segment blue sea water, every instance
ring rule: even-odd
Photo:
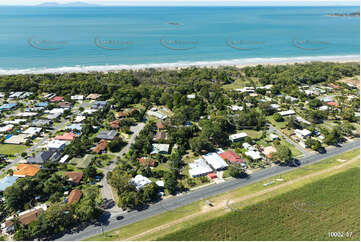
[[[173,66],[196,63],[240,64],[261,62],[266,59],[274,59],[285,60],[291,58],[298,60],[350,56],[360,56],[360,17],[337,17],[325,16],[330,13],[346,13],[359,11],[359,7],[65,7],[0,7],[0,74],[42,70],[58,70],[62,71],[97,70],[109,68],[139,66]]]

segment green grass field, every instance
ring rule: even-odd
[[[5,144],[0,144],[0,154],[4,154],[11,155],[22,154],[20,153],[24,152],[27,147],[25,145],[21,145]]]
[[[186,228],[167,235],[158,239],[159,240],[179,241],[180,240],[206,240],[210,241],[217,240],[360,240],[360,168],[353,168],[310,184],[256,204],[247,207],[241,210],[224,215]],[[335,238],[329,237],[329,232],[343,232],[343,238]],[[349,236],[352,231],[352,237],[346,237],[347,231]]]

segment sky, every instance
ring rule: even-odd
[[[261,0],[227,0],[223,1],[217,0],[130,0],[123,1],[119,0],[0,0],[0,5],[35,5],[46,2],[68,3],[80,1],[93,4],[109,6],[138,6],[158,6],[162,5],[171,6],[196,6],[200,5],[207,6],[220,6],[224,5],[227,6],[231,5],[238,6],[278,6],[282,5],[293,6],[334,6],[339,6],[343,5],[348,6],[359,6],[359,1],[349,0],[320,0],[316,1],[310,0]]]

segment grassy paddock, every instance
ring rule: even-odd
[[[251,195],[257,192],[262,191],[268,188],[263,186],[263,184],[274,180],[281,177],[285,181],[281,182],[277,182],[270,187],[308,175],[341,164],[340,160],[338,159],[349,160],[358,156],[359,154],[359,148],[336,156],[306,167],[313,169],[298,169],[260,181],[238,189],[212,197],[208,199],[214,204],[223,204],[228,199],[236,199],[244,196]],[[99,235],[86,239],[88,240],[124,240],[138,234],[156,227],[164,225],[176,220],[189,216],[201,210],[205,203],[205,201],[201,200],[181,208],[174,210],[176,211],[165,212],[156,216],[110,231],[105,233],[105,236]],[[164,229],[145,235],[136,240],[154,240],[165,235],[185,228],[189,226],[193,226],[201,222],[224,215],[229,212],[223,208],[204,214],[200,214],[200,216],[194,217],[186,223],[180,223]],[[306,179],[286,187],[281,188],[274,191],[255,198],[246,200],[247,204],[251,204],[265,200],[294,189],[299,188],[306,184],[313,182],[341,171],[337,170],[332,172],[315,177],[312,179]],[[359,162],[354,162],[352,167],[358,167]],[[350,166],[343,168],[347,170]]]
[[[213,240],[335,240],[335,238],[329,237],[329,232],[345,232],[344,237],[336,240],[360,240],[360,169],[358,168],[353,168],[348,170],[278,196],[250,206],[238,211],[229,213],[225,215],[183,229],[160,238],[159,240],[204,240],[208,241]],[[346,232],[352,232],[352,237],[346,238]]]
[[[0,144],[0,154],[14,155],[19,154],[20,154],[25,151],[27,147],[24,145],[5,144],[4,144]]]

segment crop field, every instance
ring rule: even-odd
[[[352,168],[336,174],[267,200],[238,210],[236,204],[232,205],[233,211],[219,217],[187,227],[157,239],[170,241],[189,240],[263,240],[360,240],[360,168]]]

